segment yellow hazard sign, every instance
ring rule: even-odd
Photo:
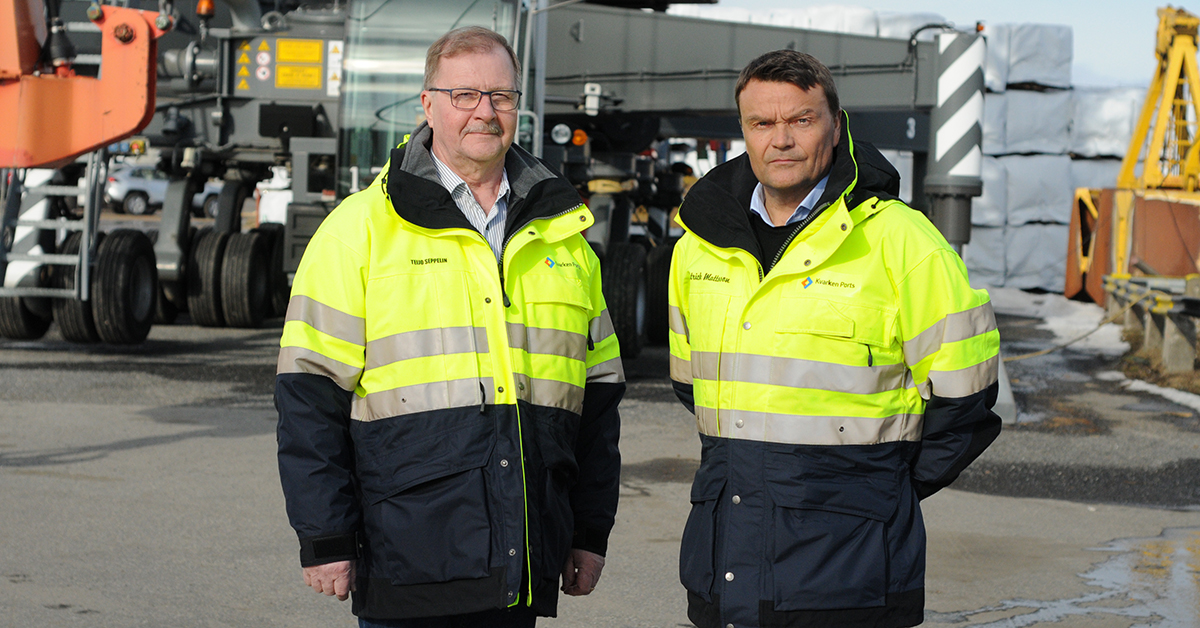
[[[270,46],[267,40],[263,39],[258,48],[259,51],[270,51]]]
[[[240,66],[238,71],[237,76],[242,77],[246,77],[250,76],[247,66]]]
[[[330,54],[341,54],[340,47],[337,43],[333,43],[330,48]]]
[[[237,61],[238,64],[249,64],[250,60],[247,54],[243,52],[240,56]]]
[[[322,63],[324,40],[306,39],[281,39],[277,40],[276,57],[278,62],[303,63]]]
[[[251,48],[250,44],[248,40],[244,40],[238,49],[242,51],[247,51],[251,49]]]
[[[242,78],[237,85],[237,90],[248,90],[249,86],[247,80],[244,78]]]
[[[275,87],[285,89],[320,89],[322,85],[322,70],[320,66],[310,66],[277,64],[276,71]]]

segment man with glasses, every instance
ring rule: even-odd
[[[295,279],[281,345],[276,390],[280,471],[290,520],[299,537],[305,584],[326,595],[349,598],[362,627],[533,627],[536,616],[555,616],[558,588],[569,596],[590,594],[599,578],[617,503],[619,468],[617,407],[625,388],[617,341],[602,295],[598,261],[581,234],[594,220],[571,185],[513,143],[517,120],[519,63],[504,37],[480,27],[451,31],[432,45],[427,56],[422,103],[426,119],[392,154],[383,172],[369,188],[346,199],[323,223],[308,245]]]

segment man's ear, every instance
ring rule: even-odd
[[[842,125],[844,116],[843,112],[839,110],[835,115],[835,123],[834,146],[838,145],[840,142],[840,137],[842,130]]]
[[[420,95],[421,103],[424,113],[426,122],[428,122],[431,129],[433,128],[433,118],[431,114],[432,100],[431,93],[423,90]]]

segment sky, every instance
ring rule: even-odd
[[[936,13],[960,27],[970,27],[978,21],[997,24],[1010,23],[1034,23],[1067,25],[1073,28],[1074,58],[1071,83],[1078,86],[1118,87],[1147,87],[1152,77],[1155,65],[1154,46],[1158,21],[1157,8],[1167,6],[1168,0],[931,0],[849,0],[841,4],[865,7],[881,11]],[[828,0],[719,0],[716,6],[755,9],[795,8],[839,4]],[[1182,7],[1200,14],[1200,0],[1182,0]],[[1180,6],[1181,0],[1169,0],[1173,6]]]

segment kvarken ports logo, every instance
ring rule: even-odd
[[[811,277],[806,277],[804,281],[801,283],[802,287],[806,289],[815,283],[822,286],[839,289],[853,289],[857,287],[854,283],[843,281],[833,281],[826,279],[819,278],[815,279]]]
[[[806,277],[804,281],[802,283],[802,287],[806,289],[810,286],[812,285],[813,281],[811,277]]]
[[[548,257],[547,256],[544,262],[548,267],[553,268],[556,264],[556,263],[552,258]]]

